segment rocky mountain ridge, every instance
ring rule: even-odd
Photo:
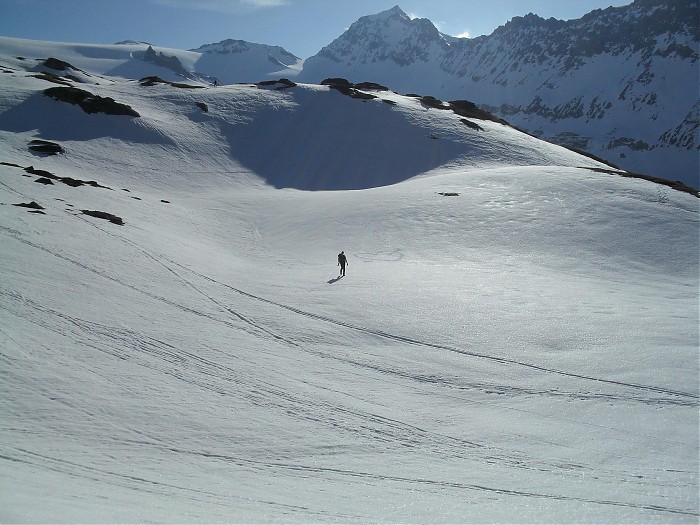
[[[627,6],[594,11],[575,21],[547,20],[533,14],[515,18],[489,35],[471,39],[460,39],[441,34],[428,19],[411,19],[398,6],[377,15],[362,17],[341,36],[305,62],[299,80],[315,82],[330,76],[341,76],[353,81],[373,80],[403,91],[417,91],[446,99],[465,98],[542,138],[590,152],[630,170],[646,172],[698,186],[698,115],[700,108],[697,93],[699,36],[697,26],[698,4],[697,0],[638,0]]]

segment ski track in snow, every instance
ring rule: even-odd
[[[493,361],[499,364],[530,368],[542,372],[570,377],[582,380],[625,387],[630,389],[659,393],[672,397],[662,398],[647,398],[636,396],[628,396],[601,394],[596,395],[613,399],[625,399],[638,402],[656,404],[676,404],[686,406],[696,406],[700,397],[698,394],[649,385],[631,383],[590,376],[551,368],[502,357],[489,355],[459,348],[420,340],[390,333],[377,329],[354,325],[350,323],[279,303],[269,299],[251,294],[240,289],[214,279],[166,258],[154,255],[136,243],[93,224],[79,216],[75,216],[98,229],[134,247],[205,297],[220,308],[254,328],[256,332],[261,332],[273,338],[293,346],[300,346],[295,342],[274,333],[242,314],[225,305],[176,272],[164,261],[177,266],[206,281],[211,282],[233,291],[242,296],[280,308],[302,316],[383,339],[391,340],[399,343],[426,347],[449,351],[471,357]],[[57,253],[17,236],[18,233],[1,226],[0,228],[17,240],[58,257],[89,271],[145,294],[153,298],[202,317],[211,317],[210,314],[196,310],[161,296],[136,288],[66,256]],[[234,326],[229,321],[217,319],[215,321]],[[588,394],[579,394],[583,398],[592,397]]]
[[[133,241],[102,228],[77,215],[73,216],[133,247],[204,297],[218,310],[230,314],[231,318],[226,319],[140,288],[65,255],[23,238],[20,232],[0,226],[4,235],[69,263],[195,316],[202,317],[236,330],[244,329],[257,337],[271,338],[279,343],[325,358],[329,357],[418,384],[460,391],[498,389],[505,395],[537,394],[569,397],[577,399],[604,399],[658,405],[696,406],[697,395],[660,387],[615,381],[540,366],[407,337],[364,326],[356,325],[280,303],[219,281],[167,258],[153,253]],[[431,431],[375,414],[350,410],[340,404],[325,404],[303,398],[279,387],[183,349],[133,331],[86,321],[44,307],[7,289],[0,289],[0,294],[7,300],[24,305],[24,317],[48,329],[121,359],[140,359],[142,365],[223,395],[235,395],[241,382],[261,394],[250,401],[261,406],[294,412],[297,418],[305,418],[315,423],[329,424],[328,413],[338,416],[331,424],[371,439],[429,451],[441,456],[497,463],[508,468],[546,472],[588,470],[585,465],[553,462],[534,458],[523,452],[470,441]],[[302,344],[278,334],[205,291],[194,279],[232,291],[248,300],[256,301],[295,315],[396,343],[448,351],[472,358],[484,359],[506,366],[527,367],[543,373],[560,375],[630,391],[662,394],[659,398],[620,392],[547,392],[473,383],[455,384],[445,378],[423,376],[342,357],[336,357],[306,348]],[[246,467],[292,473],[299,472],[323,476],[330,481],[337,477],[356,478],[374,481],[393,482],[451,490],[478,491],[525,498],[536,498],[632,508],[672,514],[696,516],[694,512],[686,509],[527,491],[425,478],[386,475],[367,472],[270,461],[175,447],[145,434],[139,444],[179,455],[200,456],[210,460]],[[218,497],[213,493],[95,468],[14,447],[2,455],[3,459],[24,462],[98,481],[109,479],[124,486],[157,493],[165,491],[184,491],[207,500]],[[310,510],[267,501],[273,507],[279,505],[287,511],[313,515]],[[599,475],[616,479],[621,472],[598,470]]]
[[[16,506],[22,513],[36,505],[27,498],[56,494],[62,521],[91,521],[71,508],[85,504],[101,510],[95,521],[118,520],[105,512],[127,505],[175,509],[169,513],[122,514],[122,521],[228,521],[233,511],[237,521],[458,521],[485,515],[495,521],[512,521],[526,508],[532,521],[697,521],[697,442],[689,437],[700,397],[686,379],[675,389],[668,373],[688,360],[672,352],[674,343],[687,344],[689,313],[680,311],[694,293],[683,269],[671,271],[657,287],[640,283],[656,275],[646,268],[632,275],[630,287],[599,288],[606,293],[631,292],[625,301],[596,301],[596,322],[622,304],[629,311],[602,323],[603,336],[582,339],[594,358],[608,358],[631,330],[617,330],[638,304],[652,323],[656,312],[649,297],[670,282],[662,331],[637,364],[610,367],[631,380],[617,380],[562,347],[550,354],[562,364],[546,366],[546,355],[518,358],[512,338],[506,343],[480,344],[496,332],[450,326],[447,337],[433,330],[413,330],[410,312],[388,329],[367,315],[324,314],[324,301],[347,292],[354,276],[298,302],[293,284],[277,293],[264,284],[245,281],[271,269],[253,267],[269,257],[305,264],[310,258],[289,248],[316,246],[319,237],[366,229],[367,247],[352,256],[387,277],[383,263],[411,263],[426,253],[426,263],[453,264],[452,243],[494,242],[492,254],[515,249],[538,251],[538,221],[551,219],[553,244],[573,233],[581,244],[600,242],[579,252],[599,257],[600,273],[582,274],[595,289],[598,279],[619,278],[615,270],[667,261],[619,241],[629,230],[630,209],[652,211],[650,221],[671,214],[666,226],[697,224],[695,204],[630,181],[601,182],[598,175],[583,169],[575,175],[556,167],[574,166],[579,157],[489,123],[478,133],[434,119],[437,113],[392,93],[406,121],[423,127],[405,135],[404,118],[394,119],[395,133],[383,133],[372,106],[329,94],[334,106],[317,105],[325,123],[328,107],[361,112],[387,141],[407,152],[431,152],[456,164],[434,184],[412,184],[376,191],[303,195],[260,187],[243,165],[231,167],[236,147],[267,163],[254,146],[284,147],[288,129],[268,134],[280,115],[296,125],[313,121],[293,112],[327,89],[307,86],[284,96],[249,87],[199,91],[213,111],[192,117],[193,95],[164,86],[145,90],[114,83],[94,89],[134,104],[143,118],[104,148],[113,119],[101,119],[93,130],[77,108],[60,108],[83,124],[79,139],[66,134],[68,155],[51,160],[26,156],[38,165],[76,176],[104,169],[105,184],[147,188],[193,198],[184,207],[163,212],[134,206],[130,199],[72,193],[77,202],[106,204],[125,210],[128,227],[119,230],[48,203],[45,225],[7,212],[8,226],[0,225],[0,241],[10,267],[0,288],[0,355],[4,416],[0,461],[9,474],[5,499],[31,494]],[[218,250],[224,244],[245,231],[240,277],[222,277],[196,249]],[[183,221],[189,212],[201,213],[190,230],[183,228],[185,256],[142,237],[177,231],[158,224],[139,230],[138,220]],[[27,121],[16,135],[3,131],[13,162],[35,132],[36,110],[54,106],[35,95],[25,108]],[[442,244],[384,244],[384,239],[407,224],[410,235],[439,233]],[[586,195],[593,189],[605,211],[571,206],[566,193]],[[2,191],[31,201],[43,189],[33,184],[0,184]],[[234,170],[240,194],[222,184],[222,197],[207,194],[226,170]],[[424,201],[443,190],[463,190],[462,183],[473,193],[463,200]],[[50,286],[54,266],[69,299],[43,293],[42,286]],[[276,163],[269,175],[289,164],[290,149],[268,150]],[[526,286],[511,308],[524,310],[534,303]],[[495,168],[471,186],[461,178],[475,175],[481,163]],[[389,216],[371,212],[384,198],[398,203]],[[488,238],[507,231],[525,234],[519,244]],[[135,147],[129,162],[109,150],[121,143]],[[675,361],[658,375],[646,367],[665,357]],[[503,299],[476,297],[469,314]],[[457,230],[467,223],[484,232],[461,239]],[[354,199],[350,217],[328,211]],[[35,90],[36,79],[16,91],[17,100]],[[594,326],[562,335],[561,347]],[[574,210],[587,225],[600,221],[603,226],[577,229]],[[107,254],[82,255],[104,240]],[[461,298],[451,296],[438,307],[459,308]],[[49,137],[61,127],[38,127],[38,134]],[[371,187],[370,170],[353,183]],[[564,328],[564,315],[541,328]],[[319,158],[310,138],[306,160]],[[276,206],[274,219],[257,206]],[[440,135],[424,145],[426,129]],[[75,241],[92,227],[100,234]],[[404,508],[426,504],[420,515]],[[209,156],[212,166],[198,166],[198,160]],[[193,237],[209,226],[201,243]],[[450,207],[465,202],[480,209]]]
[[[511,468],[546,472],[588,470],[584,465],[555,463],[539,460],[513,449],[503,449],[434,432],[375,414],[348,410],[342,405],[327,405],[305,400],[269,382],[263,382],[251,376],[243,377],[238,370],[135,332],[86,321],[47,309],[10,291],[0,289],[0,294],[38,312],[35,316],[26,316],[36,323],[121,359],[147,358],[142,365],[223,395],[234,395],[238,383],[255,384],[255,391],[266,393],[259,399],[251,399],[254,404],[286,410],[317,423],[326,421],[328,413],[339,414],[335,424],[350,432],[370,428],[371,438],[412,448],[419,447],[447,457],[480,458],[487,462],[496,462]],[[592,393],[524,390],[501,385],[499,393],[509,395],[537,394],[585,399],[603,399],[661,405],[697,406],[697,395],[659,387],[614,381],[549,368],[407,337],[349,323],[280,303],[245,291],[214,279],[165,257],[156,255],[138,244],[75,215],[79,219],[133,247],[209,300],[218,309],[245,323],[256,337],[270,337],[281,343],[327,358],[332,356],[304,348],[301,344],[277,334],[220,301],[183,275],[182,270],[198,279],[232,291],[247,299],[267,304],[293,314],[402,344],[427,347],[461,354],[472,358],[485,359],[504,365],[532,368],[540,372],[560,375],[635,391],[659,393],[667,397],[652,398],[618,392]],[[651,505],[532,492],[430,479],[380,475],[374,473],[267,461],[178,448],[162,443],[156,438],[147,438],[141,445],[165,449],[172,453],[201,456],[214,460],[275,470],[321,474],[331,478],[336,476],[414,484],[461,490],[492,492],[505,495],[637,508],[646,510],[696,516],[692,511]],[[154,490],[184,490],[209,496],[210,493],[92,468],[15,448],[15,453],[4,459],[32,462],[44,459],[58,471],[80,472],[89,479],[96,476],[118,477],[127,485],[134,483],[154,486]],[[64,255],[22,238],[19,232],[0,226],[5,235],[93,273],[193,315],[206,318],[238,330],[240,325],[141,289]],[[478,384],[456,385],[441,377],[422,376],[338,356],[341,361],[422,384],[464,391],[476,389],[498,390],[499,386]],[[606,474],[615,478],[620,473],[612,471]]]

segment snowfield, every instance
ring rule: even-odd
[[[60,84],[34,77],[45,57],[0,46],[0,431],[0,521],[6,523],[403,522],[698,523],[699,200],[695,195],[605,171],[609,167],[494,122],[468,119],[482,129],[466,126],[457,115],[391,92],[363,91],[378,97],[364,102],[324,86],[241,85],[189,89],[107,77],[98,67],[68,84],[132,107],[140,117],[91,113],[41,93]],[[65,153],[50,156],[27,149],[36,138],[59,143]],[[348,256],[347,276],[339,279],[335,256],[343,249]],[[82,212],[101,211],[123,219],[122,225]],[[36,183],[48,171],[50,184]],[[15,206],[35,202],[44,209]]]

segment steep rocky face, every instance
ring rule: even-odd
[[[188,77],[189,73],[183,66],[182,64],[176,56],[168,56],[161,52],[156,53],[152,46],[149,45],[143,56],[143,60],[168,69],[184,77]]]
[[[575,21],[546,20],[533,14],[513,19],[490,35],[472,39],[458,39],[441,34],[427,19],[411,20],[399,7],[359,20],[344,34],[305,63],[300,80],[317,81],[332,76],[343,76],[354,82],[366,80],[380,82],[396,90],[429,94],[446,99],[466,98],[543,138],[593,153],[629,170],[645,172],[698,186],[698,116],[700,109],[698,98],[698,0],[638,0],[627,6],[594,11]]]

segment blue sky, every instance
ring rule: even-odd
[[[632,0],[0,0],[0,35],[51,41],[109,44],[128,39],[143,41],[165,47],[188,49],[230,38],[280,46],[302,58],[308,58],[339,36],[355,21],[362,16],[377,13],[398,5],[412,17],[428,18],[444,33],[456,36],[476,36],[489,34],[512,18],[532,12],[545,18],[572,19],[596,9],[630,4]]]

